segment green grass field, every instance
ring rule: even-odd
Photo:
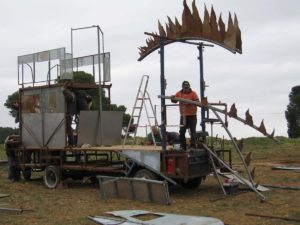
[[[14,213],[0,212],[0,224],[11,225],[37,224],[50,225],[66,225],[70,224],[83,225],[93,225],[95,223],[87,219],[87,215],[105,215],[105,212],[116,210],[134,210],[141,209],[156,212],[172,213],[201,216],[209,216],[219,218],[227,224],[234,225],[271,225],[300,224],[297,222],[246,216],[245,213],[254,213],[285,217],[300,218],[300,191],[277,189],[273,189],[263,194],[267,197],[267,202],[261,203],[253,192],[249,192],[225,198],[223,198],[216,180],[211,175],[195,190],[188,190],[180,188],[170,188],[171,205],[167,206],[122,199],[116,199],[102,200],[99,195],[99,190],[97,185],[87,182],[67,180],[68,188],[54,189],[47,189],[43,183],[42,179],[37,179],[33,181],[13,183],[7,180],[7,165],[0,165],[0,194],[8,194],[11,196],[4,198],[0,198],[0,208],[4,207],[32,209],[32,212]],[[244,145],[243,154],[247,154],[250,150],[253,154],[253,158],[251,164],[251,168],[256,167],[255,181],[277,185],[296,186],[300,186],[300,173],[291,171],[275,170],[271,169],[272,165],[282,162],[300,166],[300,139],[295,139],[279,138],[280,144],[274,143],[272,140],[264,138],[249,138],[244,140]],[[234,156],[234,169],[240,169],[241,165],[235,153]],[[0,159],[6,159],[6,156],[1,145],[0,154]],[[210,201],[220,198],[220,200],[212,202]]]

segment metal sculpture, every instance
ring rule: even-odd
[[[237,144],[230,132],[228,128],[227,116],[235,119],[257,130],[266,136],[275,140],[274,135],[274,130],[271,134],[267,133],[263,120],[258,128],[254,123],[248,108],[245,115],[245,119],[238,116],[235,104],[233,104],[227,113],[227,104],[221,103],[216,105],[225,106],[225,110],[213,106],[213,103],[209,103],[204,93],[205,85],[203,73],[203,47],[212,47],[214,45],[202,43],[205,41],[218,45],[228,50],[233,53],[242,53],[242,46],[241,33],[236,15],[234,15],[234,22],[230,13],[229,14],[227,29],[225,29],[225,25],[220,14],[218,22],[213,7],[211,9],[211,13],[209,14],[205,5],[203,23],[200,17],[194,0],[192,3],[192,12],[187,5],[186,0],[183,0],[184,9],[182,15],[182,24],[179,23],[177,17],[174,22],[169,18],[165,29],[158,20],[158,33],[150,33],[144,32],[151,37],[146,40],[147,45],[139,48],[139,52],[140,56],[138,61],[142,60],[147,56],[159,48],[160,60],[160,69],[161,95],[157,96],[161,99],[161,120],[162,142],[162,149],[166,150],[165,136],[166,130],[166,110],[165,99],[170,99],[170,96],[165,96],[164,50],[164,46],[176,42],[181,42],[186,44],[195,45],[199,51],[200,79],[200,94],[201,102],[190,101],[186,99],[173,98],[179,101],[201,107],[201,121],[202,135],[206,133],[205,123],[210,122],[212,127],[212,123],[207,112],[209,109],[215,116],[217,122],[221,124],[232,141],[232,143],[245,168],[249,180],[242,178],[234,171],[211,149],[206,144],[206,139],[205,135],[201,139],[201,147],[205,149],[209,154],[214,171],[223,192],[226,196],[226,193],[218,177],[219,173],[214,166],[214,160],[218,161],[219,164],[223,166],[232,173],[231,178],[237,179],[242,183],[246,185],[252,190],[264,201],[266,198],[257,190],[267,190],[253,182],[254,170],[250,172],[248,167],[250,163],[250,154],[246,162],[241,152],[242,143]],[[225,114],[225,121],[220,117],[219,113]],[[189,40],[200,40],[200,42],[194,42]]]
[[[193,0],[192,5],[192,12],[185,1],[183,3],[184,9],[182,15],[182,24],[179,23],[176,17],[174,22],[169,16],[168,19],[168,23],[165,29],[158,20],[158,34],[156,33],[151,37],[146,40],[146,46],[139,47],[140,53],[139,51],[140,56],[139,61],[140,61],[148,55],[160,47],[160,40],[162,37],[165,38],[164,43],[165,45],[173,42],[185,40],[201,40],[211,42],[225,48],[233,53],[242,53],[242,47],[241,32],[239,27],[238,20],[236,14],[234,14],[234,20],[233,20],[230,12],[229,15],[227,29],[226,31],[225,26],[222,17],[221,13],[218,20],[212,6],[210,15],[205,5],[204,16],[203,21],[200,16],[194,0]]]

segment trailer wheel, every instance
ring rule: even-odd
[[[190,189],[194,189],[198,188],[201,183],[202,179],[200,176],[199,178],[195,178],[190,180],[186,183],[182,183],[182,187],[185,188]]]
[[[52,189],[56,188],[59,184],[61,180],[61,176],[60,171],[58,166],[50,165],[51,166],[47,166],[44,172],[44,177],[43,177],[45,185],[49,188]]]
[[[157,180],[158,178],[158,176],[152,172],[146,169],[141,169],[137,171],[134,175],[135,178],[141,178],[153,180]]]

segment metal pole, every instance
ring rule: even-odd
[[[18,85],[20,85],[20,70],[19,72],[20,68],[20,64],[19,57],[18,58]]]
[[[16,212],[21,213],[25,211],[34,211],[29,209],[25,209],[19,208],[21,209],[17,208],[2,208],[1,206],[0,211],[2,211],[6,212],[4,211],[9,212]]]
[[[93,77],[94,83],[96,81],[95,78],[95,57],[94,56],[92,57],[93,61]]]
[[[24,86],[24,64],[22,62],[22,89]]]
[[[100,41],[100,30],[101,30],[99,26],[95,26],[97,27],[97,31],[98,47],[98,61],[99,79],[99,114],[100,132],[100,140],[101,146],[103,141],[103,140],[102,117],[102,94],[101,77],[101,63],[100,56],[101,58]]]
[[[48,78],[49,80],[48,81],[48,85],[50,85],[51,75],[51,55],[49,50],[48,58],[49,56],[48,67],[49,74]]]
[[[198,47],[199,53],[199,57],[198,57],[200,65],[200,94],[201,102],[203,101],[205,96],[204,95],[204,91],[205,87],[204,80],[203,63],[203,43],[201,42]],[[200,124],[202,128],[203,135],[204,135],[206,130],[205,121],[205,109],[203,106],[201,109],[201,122]],[[205,139],[205,136],[204,137]]]
[[[104,46],[104,33],[100,27],[99,25],[98,27],[101,33],[102,37],[102,46],[103,60],[103,72],[105,71],[104,68],[105,70],[105,66],[104,59],[105,56],[104,51],[105,53]]]
[[[31,67],[32,66],[28,66],[31,68],[32,78],[32,82],[34,87],[35,79],[35,74],[34,76],[35,72],[35,54],[32,55],[33,59],[33,65],[34,73],[33,71]]]
[[[41,106],[41,110],[40,114],[41,112],[42,127],[42,145],[44,148],[45,144],[45,114],[43,106],[44,102],[40,102]],[[39,89],[40,95],[42,100],[43,93],[42,89]]]
[[[72,69],[72,77],[73,75],[73,28],[71,28],[71,61],[72,67],[71,65]]]
[[[157,106],[155,103],[154,108],[154,114],[155,118],[156,118],[157,118]],[[155,126],[158,126],[157,120],[158,119],[155,119]]]
[[[165,96],[165,83],[164,64],[164,39],[162,38],[160,38],[160,52],[159,50],[160,58],[160,66],[161,74],[160,78],[161,90],[161,95]],[[161,125],[162,143],[162,150],[166,150],[166,112],[165,99],[163,98],[161,98]]]

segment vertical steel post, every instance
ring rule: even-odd
[[[51,77],[51,54],[49,50],[48,58],[49,56],[48,65],[48,77],[49,81],[48,79],[48,85],[50,85]]]
[[[161,74],[160,78],[161,90],[161,95],[165,96],[165,83],[164,64],[164,38],[161,37],[160,40],[160,52],[159,50],[160,58],[160,66]],[[162,150],[166,150],[166,112],[165,99],[163,98],[161,98],[161,125],[162,143]]]
[[[98,47],[98,61],[99,79],[99,114],[100,132],[100,142],[102,146],[103,139],[103,135],[102,120],[102,94],[101,77],[101,61],[100,56],[101,58],[100,41],[100,28],[99,26],[95,26],[97,27],[97,31]]]
[[[33,70],[32,74],[33,80],[33,86],[35,86],[35,74],[36,66],[35,61],[35,57],[33,57]]]
[[[24,65],[22,61],[22,89],[24,86]]]
[[[102,35],[102,47],[103,59],[102,57],[103,61],[103,85],[105,83],[104,79],[105,73],[105,64],[104,60],[105,56],[104,51],[105,53],[104,46],[104,33],[101,29],[99,25],[98,27]]]
[[[73,76],[73,28],[71,28],[71,62],[72,74],[72,78]],[[66,66],[65,64],[65,68],[66,70]]]
[[[93,76],[94,82],[96,82],[95,77],[95,57],[94,56],[92,57],[93,61]]]
[[[43,97],[43,91],[41,90],[44,90],[40,88],[39,90],[41,102],[40,103],[41,112],[39,113],[41,113],[42,127],[42,146],[45,147],[45,117],[44,104],[45,104],[43,100],[42,101]],[[49,84],[50,86],[50,83]]]
[[[18,58],[18,85],[20,85],[20,70],[19,72],[20,68],[20,64],[19,57]]]
[[[200,98],[202,102],[205,97],[204,94],[205,85],[204,80],[203,63],[203,43],[201,42],[198,47],[199,53],[199,58],[198,56],[200,67]],[[205,108],[203,107],[201,107],[201,122],[200,124],[202,128],[203,135],[204,135],[206,131],[205,118]],[[205,139],[205,136],[204,137]]]

